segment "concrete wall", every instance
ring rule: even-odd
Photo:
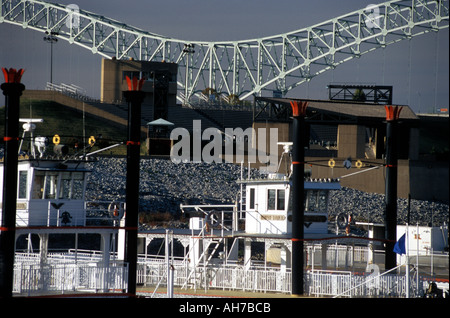
[[[449,202],[449,168],[447,162],[434,162],[415,160],[398,160],[398,191],[397,196],[401,198],[407,198],[410,193],[412,199],[427,200],[435,200],[447,203]],[[380,165],[380,168],[342,178],[341,183],[342,186],[356,189],[367,192],[385,194],[385,170],[382,159],[372,159],[373,166]],[[314,165],[307,168],[312,170],[312,176],[316,178],[332,178],[341,177],[368,169],[368,166],[359,169],[355,167],[356,159],[352,159],[352,168],[348,169],[343,168],[343,159],[334,158],[336,164],[333,169],[327,166],[322,166]],[[317,161],[321,158],[313,157],[308,157],[306,161]],[[329,158],[322,158],[322,164],[327,165]]]
[[[337,138],[338,146],[338,157],[364,158],[365,150],[365,140],[366,132],[364,126],[354,125],[338,125],[338,134]]]
[[[410,161],[410,189],[412,198],[427,200],[436,200],[448,203],[449,201],[449,166],[447,161],[425,161],[417,160],[415,161]]]

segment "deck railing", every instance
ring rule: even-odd
[[[270,292],[291,294],[291,271],[277,268],[264,267],[247,269],[242,266],[225,266],[217,267],[213,266],[189,268],[187,264],[171,264],[174,268],[174,286],[189,289],[216,289],[257,292]],[[323,297],[348,297],[353,298],[380,297],[406,297],[406,275],[398,275],[394,272],[378,273],[357,273],[349,271],[325,270],[315,270],[305,272],[305,293],[310,296]],[[138,265],[138,283],[147,286],[167,286],[167,265],[161,262],[157,263],[146,262]],[[427,282],[420,276],[410,280],[410,295],[419,296],[423,294],[424,286]]]
[[[32,295],[59,294],[83,292],[96,293],[96,292],[109,293],[119,292],[124,294],[128,289],[128,285],[127,281],[128,275],[128,264],[124,263],[116,264],[107,267],[96,264],[94,266],[85,264],[65,263],[56,263],[43,265],[16,264],[14,270],[14,278],[13,293],[29,296]]]
[[[125,292],[129,289],[127,283],[128,271],[127,263],[117,262],[112,262],[107,268],[99,262],[52,262],[42,265],[36,264],[36,259],[28,258],[24,256],[21,262],[15,264],[13,292],[21,295],[52,294],[66,294],[83,292],[90,293],[104,293]],[[173,286],[189,289],[216,289],[255,292],[270,292],[291,294],[291,271],[272,267],[252,267],[248,269],[242,266],[202,266],[191,268],[185,261],[172,262],[173,270]],[[323,270],[310,270],[305,273],[305,294],[318,297],[351,297],[355,298],[374,297],[406,297],[406,275],[398,275],[393,271],[378,274],[368,273],[357,273],[349,271]],[[167,286],[167,264],[159,261],[153,262],[147,259],[138,263],[137,276],[137,283],[147,286]],[[421,296],[424,290],[428,282],[422,277],[410,276],[410,296]]]

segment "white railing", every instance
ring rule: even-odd
[[[211,266],[205,267],[199,266],[195,268],[190,268],[185,265],[182,264],[178,265],[174,265],[174,286],[186,288],[200,289],[209,288],[229,290],[238,290],[256,292],[273,292],[290,293],[291,289],[291,273],[274,269],[246,269],[240,266],[220,267],[215,267]],[[140,284],[154,286],[167,284],[167,265],[162,263],[141,263],[138,267],[137,282]]]
[[[39,261],[38,254],[24,254],[16,254],[16,262],[14,276],[14,292],[26,295],[53,293],[92,292],[123,292],[127,290],[127,279],[128,267],[126,263],[114,262],[107,267],[102,266],[100,262],[93,262],[92,255],[85,255],[79,253],[78,263],[70,262],[70,258],[58,257],[49,254],[47,259],[48,263],[44,266],[36,265]],[[254,292],[260,292],[291,293],[291,284],[292,276],[290,271],[272,267],[253,267],[249,269],[239,265],[219,266],[207,266],[189,267],[188,263],[181,260],[172,261],[173,271],[173,286],[189,289],[217,289]],[[305,293],[312,296],[323,297],[406,297],[406,275],[398,275],[392,270],[381,274],[375,273],[356,274],[350,271],[322,270],[313,270],[305,273]],[[137,283],[147,286],[167,286],[167,263],[157,260],[153,262],[150,258],[141,258],[138,264],[137,273]],[[421,295],[427,282],[423,277],[417,276],[410,280],[411,295]],[[100,260],[99,255],[95,255],[94,259]]]
[[[323,260],[322,251],[322,244],[308,244],[306,247],[308,257],[307,258],[307,265],[314,269],[314,266],[318,265],[320,267],[326,266],[326,268],[335,269],[339,268],[344,269],[356,267],[354,266],[365,268],[368,263],[368,250],[366,246],[349,246],[329,244],[326,250],[326,265],[321,264]]]
[[[46,257],[46,263],[50,264],[65,263],[81,263],[85,264],[99,262],[103,261],[103,254],[101,251],[91,250],[81,250],[69,249],[68,251],[63,253],[59,252],[49,252]],[[40,263],[41,256],[39,253],[25,252],[15,252],[15,263],[22,265],[35,265]],[[115,256],[111,253],[111,257]]]
[[[87,97],[86,90],[74,84],[67,84],[61,83],[60,85],[48,82],[47,83],[45,89],[45,90],[56,91],[76,99],[81,101],[90,102],[99,102],[99,100],[88,96]]]
[[[318,296],[332,296],[343,292],[349,289],[352,284],[352,273],[347,271],[336,271],[332,272],[320,271],[314,271],[307,274],[307,289],[308,294]]]
[[[217,289],[254,292],[260,292],[291,293],[291,272],[271,267],[266,267],[246,269],[242,266],[199,266],[192,268],[180,262],[174,265],[174,286],[189,289]],[[305,293],[310,296],[325,297],[353,297],[357,298],[376,297],[407,297],[407,287],[405,275],[398,275],[393,271],[377,274],[369,273],[357,274],[351,271],[321,270],[313,270],[305,273]],[[167,286],[167,264],[160,262],[151,263],[148,259],[146,263],[140,263],[138,267],[137,283],[147,286]],[[425,282],[423,276],[410,281],[411,294],[422,295]]]
[[[276,270],[262,270],[256,269],[246,270],[243,268],[210,268],[208,274],[210,287],[214,288],[238,290],[257,292],[273,292],[290,293],[291,289],[291,272]]]
[[[354,297],[406,297],[407,293],[406,290],[407,287],[405,275],[400,275],[392,274],[391,271],[380,274],[355,275],[349,271],[324,271],[312,271],[308,273],[307,278],[308,293],[315,296]]]
[[[124,263],[117,264],[106,267],[98,265],[90,266],[85,264],[63,263],[57,264],[37,265],[16,264],[14,270],[14,279],[13,292],[26,295],[53,293],[84,292],[126,292],[128,289],[127,277],[128,279],[128,264]]]

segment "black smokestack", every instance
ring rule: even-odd
[[[385,257],[385,270],[393,269],[396,265],[396,255],[393,250],[397,237],[396,228],[397,230],[397,177],[398,171],[397,138],[398,120],[402,107],[394,106],[385,106],[387,123],[386,134],[386,159],[385,210],[385,238],[386,242]]]
[[[293,166],[292,177],[292,261],[292,295],[302,295],[304,292],[304,258],[303,254],[304,248],[304,151],[306,130],[305,125],[305,119],[307,102],[301,102],[293,101],[291,104],[293,112],[293,141],[292,162]]]
[[[24,71],[20,70],[2,68],[5,80],[1,87],[5,96],[5,134],[3,139],[5,144],[4,156],[3,193],[3,200],[0,230],[0,298],[12,298],[15,248],[16,205],[17,201],[17,182],[18,160],[19,134],[19,123],[20,97],[25,87],[20,81]]]
[[[139,189],[140,167],[140,148],[141,114],[141,105],[146,94],[140,90],[142,86],[142,80],[133,79],[133,86],[131,80],[127,78],[129,90],[124,92],[124,96],[128,104],[128,129],[127,152],[126,206],[125,227],[125,260],[129,263],[128,291],[132,296],[136,295],[137,250],[138,218],[139,206]]]

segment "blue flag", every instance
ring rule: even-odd
[[[400,237],[400,238],[396,243],[393,250],[396,253],[401,255],[402,254],[406,254],[406,249],[405,244],[406,234],[402,234],[404,235]]]

